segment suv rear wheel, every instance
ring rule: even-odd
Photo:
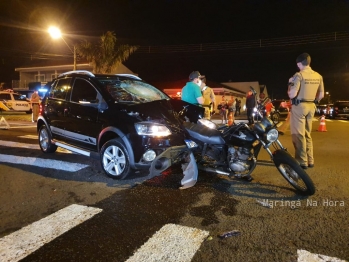
[[[56,151],[57,150],[57,146],[53,144],[52,145],[50,133],[45,125],[42,125],[39,130],[39,144],[42,151],[46,153],[52,153]]]
[[[129,156],[127,151],[123,143],[120,139],[112,139],[104,144],[101,150],[101,164],[103,169],[108,176],[115,179],[124,179],[128,175],[130,171],[130,167]]]

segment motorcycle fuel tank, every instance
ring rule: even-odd
[[[240,146],[238,147],[249,145],[253,143],[256,139],[254,135],[250,133],[246,130],[236,130],[236,131],[229,134],[225,139],[228,143],[233,145],[236,146]]]

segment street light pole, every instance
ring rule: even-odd
[[[76,54],[76,46],[75,44],[73,48],[74,52],[73,51],[74,60],[73,69],[74,71],[77,70],[77,66],[76,61],[77,60],[76,57],[77,57]]]
[[[68,44],[63,37],[59,28],[55,27],[50,27],[48,30],[49,33],[53,39],[61,38],[67,46],[69,49],[73,54],[74,61],[73,65],[73,69],[74,71],[77,70],[77,62],[76,64],[77,56],[76,46],[74,43],[73,50],[71,48]]]

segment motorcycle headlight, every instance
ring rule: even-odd
[[[209,128],[213,129],[217,129],[217,128],[216,124],[209,120],[205,119],[200,119],[199,118],[198,123],[206,126]]]
[[[157,136],[167,136],[171,135],[171,131],[165,126],[160,124],[149,122],[141,122],[139,123],[135,123],[135,128],[138,135]]]
[[[271,131],[270,129],[266,135],[266,139],[270,142],[275,142],[278,138],[278,131],[275,129],[271,129]]]

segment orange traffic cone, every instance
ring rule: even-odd
[[[322,132],[327,132],[325,120],[325,116],[323,115],[322,114],[319,127],[317,131]]]

